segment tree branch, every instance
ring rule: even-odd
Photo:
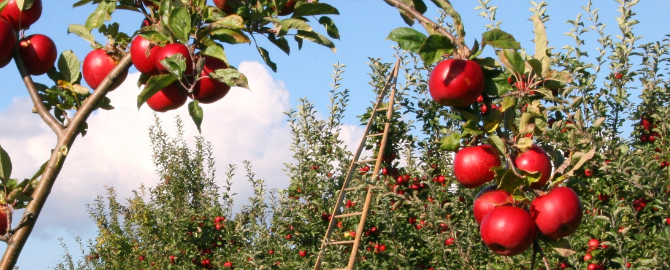
[[[457,51],[460,57],[464,59],[468,58],[470,55],[470,50],[461,40],[450,33],[445,29],[441,27],[436,23],[426,17],[422,14],[411,7],[404,3],[399,0],[383,0],[388,4],[395,7],[408,13],[423,25],[427,29],[432,29],[437,32],[449,38],[453,44],[457,45]]]
[[[119,62],[119,63],[108,75],[94,92],[79,109],[66,129],[62,130],[62,136],[59,136],[56,146],[52,152],[51,157],[41,176],[40,180],[33,193],[33,200],[28,203],[22,219],[24,226],[18,229],[8,242],[8,246],[0,263],[0,270],[9,270],[13,269],[25,244],[33,229],[37,219],[49,195],[71,147],[79,133],[80,128],[85,122],[96,107],[97,103],[101,101],[106,95],[112,83],[114,78],[118,78],[120,74],[124,72],[130,67],[131,63],[130,53],[127,53]]]
[[[57,137],[61,137],[64,130],[64,126],[52,115],[50,113],[44,105],[35,86],[22,58],[19,52],[18,43],[13,50],[13,57],[20,74],[22,78],[31,97],[31,99],[37,112],[45,123],[53,130]]]

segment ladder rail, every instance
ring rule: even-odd
[[[375,163],[375,167],[372,174],[373,180],[379,173],[379,169],[381,162],[390,127],[390,122],[393,112],[393,101],[395,96],[398,70],[399,70],[400,59],[398,57],[393,70],[386,80],[384,88],[377,99],[369,120],[358,148],[351,162],[344,182],[340,191],[334,208],[331,214],[329,224],[318,255],[314,270],[320,270],[325,249],[330,242],[329,239],[337,222],[336,217],[341,211],[342,203],[349,185],[353,177],[358,161],[363,150],[376,115],[376,111],[382,111],[379,109],[385,96],[390,88],[392,88],[390,101],[387,107],[387,118],[382,139],[382,143]],[[371,200],[371,195],[374,187],[370,186],[367,189],[366,200],[357,232],[355,237],[354,244],[347,269],[353,269],[353,264],[355,260],[360,239]]]

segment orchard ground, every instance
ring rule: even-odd
[[[324,48],[307,43],[301,52],[294,48],[290,58],[274,48],[269,51],[278,66],[278,73],[269,73],[253,47],[237,46],[226,47],[229,60],[248,76],[253,92],[235,88],[221,103],[205,106],[204,137],[213,142],[219,168],[247,159],[251,161],[260,179],[264,178],[271,187],[281,188],[289,185],[282,171],[282,162],[290,162],[288,130],[282,112],[294,107],[298,98],[306,96],[321,108],[326,108],[332,64],[339,62],[348,66],[344,75],[343,87],[352,90],[352,101],[346,118],[348,134],[342,134],[352,149],[362,134],[356,117],[373,97],[369,90],[367,57],[380,57],[392,62],[393,42],[384,40],[391,30],[404,24],[395,9],[380,1],[329,1],[341,10],[342,15],[334,17],[340,29],[341,41],[335,41],[339,53],[323,55]],[[67,239],[72,252],[78,249],[69,241],[78,235],[86,239],[93,234],[93,225],[87,214],[85,204],[92,202],[95,196],[104,194],[104,185],[117,187],[119,197],[124,198],[141,183],[151,186],[158,180],[151,163],[147,127],[151,122],[151,113],[145,105],[138,113],[133,103],[138,92],[135,86],[137,74],[131,74],[123,85],[109,95],[116,110],[97,112],[89,121],[89,134],[76,144],[42,216],[37,224],[34,236],[28,243],[18,263],[22,269],[43,269],[54,264],[64,252],[58,245],[57,236]],[[0,71],[4,86],[0,93],[0,141],[14,161],[15,175],[19,177],[29,177],[46,158],[53,141],[53,136],[37,115],[29,114],[31,105],[14,65],[10,65]],[[81,61],[90,48],[86,42],[73,35],[65,35],[69,23],[83,23],[92,6],[71,9],[71,3],[51,4],[40,19],[27,34],[41,33],[49,35],[57,45],[60,52],[67,49],[73,49]],[[647,37],[640,42],[663,39],[664,32],[657,27],[669,24],[670,20],[659,11],[670,9],[670,1],[655,0],[642,3],[635,8],[641,23],[635,27],[637,34]],[[528,21],[530,4],[521,1],[512,6],[500,6],[497,15],[504,29],[513,33],[524,47],[531,47],[532,23]],[[562,35],[571,28],[563,22],[575,18],[583,1],[571,1],[572,6],[560,1],[549,1],[549,12],[551,19],[547,25],[550,44],[572,44],[571,39]],[[471,10],[477,4],[460,1],[454,3],[457,10],[462,14],[468,35],[468,44],[483,31],[487,21],[476,15],[479,11]],[[602,18],[609,24],[605,32],[614,35],[619,34],[614,19],[616,15],[616,2],[596,2]],[[142,19],[135,15],[114,17],[113,21],[120,21],[122,29],[135,29]],[[250,192],[244,180],[235,181],[238,202],[243,202]],[[188,119],[187,110],[182,109],[161,116],[167,127],[171,127],[176,113]],[[187,122],[187,137],[197,134],[193,125]],[[587,44],[587,49],[595,48],[596,44]],[[35,81],[47,81],[45,76]],[[436,16],[434,10],[428,17]]]

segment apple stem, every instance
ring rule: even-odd
[[[546,268],[546,270],[551,270],[548,261],[541,248],[537,239],[537,235],[536,237],[533,241],[533,263],[534,265],[535,257],[536,253],[539,253],[542,258]],[[534,269],[533,265],[530,269]]]

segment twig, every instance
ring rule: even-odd
[[[29,93],[35,109],[42,119],[53,131],[59,139],[62,136],[65,128],[63,126],[53,115],[51,115],[43,103],[28,71],[22,58],[19,52],[18,43],[13,50],[13,57],[20,74]]]
[[[546,269],[547,270],[551,270],[547,259],[542,250],[536,237],[533,241],[533,249],[537,251],[543,259]],[[534,253],[533,260],[535,256],[535,254]],[[532,267],[531,269],[533,269]]]
[[[382,0],[390,5],[402,10],[408,13],[422,24],[426,28],[431,28],[441,34],[449,38],[453,44],[457,45],[460,57],[464,59],[468,58],[470,55],[470,49],[457,38],[445,29],[441,27],[436,23],[426,17],[422,14],[411,7],[404,3],[399,0]]]
[[[108,75],[80,108],[75,115],[66,129],[61,129],[56,133],[59,134],[56,146],[53,151],[49,160],[33,193],[33,200],[29,202],[26,208],[22,222],[22,227],[17,229],[16,233],[9,240],[3,257],[0,263],[0,270],[9,270],[13,269],[25,244],[27,241],[42,210],[71,147],[79,133],[79,129],[85,122],[94,110],[99,102],[105,97],[114,79],[119,77],[119,75],[128,70],[131,64],[130,52],[125,55],[118,64]],[[35,96],[36,108],[42,105],[42,109],[47,113],[43,115],[43,120],[49,124],[49,119],[53,119],[45,116],[50,116],[39,100],[39,96]],[[21,69],[23,63],[19,57],[15,57],[18,66],[22,76],[30,78],[25,71],[25,66]],[[29,90],[31,96],[36,93]],[[14,54],[19,54],[15,48]]]

